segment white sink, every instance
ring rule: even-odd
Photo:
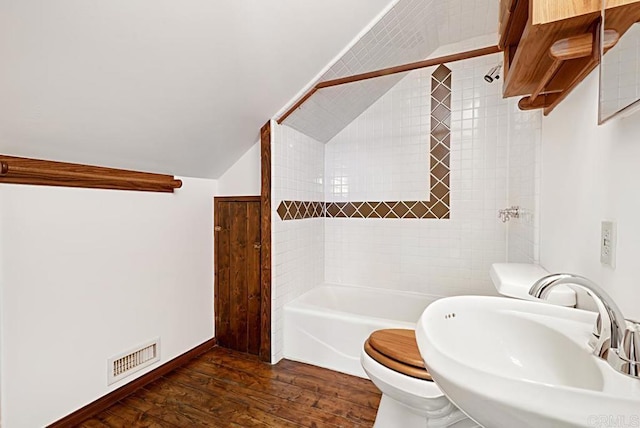
[[[541,303],[494,297],[462,296],[442,299],[429,305],[419,320],[416,333],[419,349],[434,380],[451,400],[474,420],[487,428],[529,427],[534,428],[588,427],[603,426],[640,427],[640,380],[616,372],[603,360],[593,355],[588,343],[596,318],[595,313]]]

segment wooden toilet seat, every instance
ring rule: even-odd
[[[386,329],[376,331],[371,334],[364,345],[365,352],[373,359],[379,363],[390,369],[411,377],[425,380],[432,381],[432,377],[427,370],[418,349],[414,330],[402,329]]]

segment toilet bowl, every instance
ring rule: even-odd
[[[373,428],[426,428],[442,428],[446,427],[461,428],[479,427],[447,399],[432,380],[424,365],[415,341],[415,331],[392,329],[389,330],[379,330],[373,333],[365,343],[361,355],[362,367],[375,385],[383,393]]]
[[[419,353],[413,330],[390,330],[375,331],[364,344],[361,354],[361,364],[370,379],[383,394],[373,428],[441,428],[445,427],[460,428],[471,428],[480,426],[469,418],[446,397],[432,380]],[[506,296],[523,299],[532,299],[527,291],[535,281],[549,273],[538,265],[528,264],[502,263],[492,265],[490,275],[498,292]],[[576,294],[571,288],[563,287],[555,291],[546,302],[566,306],[576,306]]]

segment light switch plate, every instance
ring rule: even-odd
[[[612,221],[602,221],[601,226],[600,255],[600,260],[602,264],[615,268],[615,259],[616,237],[616,224]]]

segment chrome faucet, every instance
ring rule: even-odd
[[[596,327],[597,334],[593,331],[596,338],[593,348],[594,355],[604,359],[617,371],[636,378],[640,378],[640,324],[625,319],[616,303],[604,290],[591,280],[578,275],[563,273],[557,273],[542,278],[534,283],[528,293],[534,297],[543,299],[547,297],[553,288],[562,284],[577,286],[584,289],[595,301],[599,310],[599,323]]]

